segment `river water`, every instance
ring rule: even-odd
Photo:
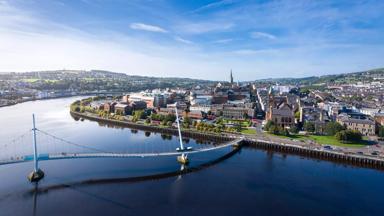
[[[32,162],[0,165],[0,215],[167,215],[348,215],[382,215],[384,211],[384,171],[349,166],[292,155],[288,155],[249,148],[244,148],[233,155],[224,158],[232,149],[225,148],[215,151],[192,155],[190,166],[194,171],[184,175],[176,174],[181,168],[174,156],[150,158],[96,158],[41,161],[39,165],[47,176],[38,184],[30,184],[26,177],[33,168]],[[178,146],[178,138],[140,131],[113,127],[86,120],[76,120],[69,115],[69,104],[79,98],[64,98],[51,100],[28,102],[0,109],[0,155],[12,154],[16,151],[25,151],[30,154],[32,149],[30,133],[32,112],[36,114],[38,128],[47,132],[75,143],[80,143],[89,147],[117,152],[170,151]],[[53,152],[65,147],[58,141],[38,134],[38,148],[44,152]],[[188,139],[186,144],[195,148],[210,146],[214,143]],[[11,141],[22,134],[27,134],[18,141]],[[11,144],[22,146],[9,151]]]

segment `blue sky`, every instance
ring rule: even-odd
[[[273,77],[298,77],[358,71],[384,66],[384,0],[287,0],[277,1],[255,0],[209,0],[199,1],[173,0],[4,0],[0,0],[0,72],[63,69],[101,69],[140,75],[157,76],[173,76],[220,80],[227,79],[230,69],[234,71],[235,80],[251,80]]]

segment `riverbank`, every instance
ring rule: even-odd
[[[353,148],[347,148],[334,150],[325,148],[321,145],[316,143],[308,143],[300,141],[272,137],[264,135],[248,135],[224,133],[216,134],[208,132],[204,133],[189,129],[182,131],[182,136],[195,139],[202,139],[220,142],[230,141],[229,140],[242,138],[245,145],[246,146],[262,149],[292,154],[296,154],[313,158],[348,164],[352,165],[378,169],[384,169],[384,157],[365,155]],[[78,118],[82,118],[99,122],[146,131],[162,133],[177,136],[178,132],[176,128],[168,127],[161,127],[156,125],[152,125],[112,119],[103,118],[91,113],[83,113],[72,111],[70,111],[71,115]]]
[[[83,96],[85,97],[90,96],[98,96],[115,95],[119,95],[125,92],[112,92],[111,94],[101,93],[90,92],[86,92],[84,93],[77,93],[73,95],[63,95],[55,96],[44,98],[32,98],[22,99],[15,101],[10,102],[12,103],[4,104],[0,104],[0,108],[5,107],[12,106],[23,103],[33,101],[39,101],[55,99],[64,98],[76,97]]]
[[[75,117],[82,118],[90,120],[93,120],[98,122],[107,123],[118,126],[127,127],[133,129],[141,130],[145,131],[161,133],[177,136],[179,131],[175,128],[167,127],[161,127],[153,125],[136,123],[127,121],[122,121],[113,119],[103,118],[93,114],[82,113],[73,111],[70,111],[71,115]],[[186,130],[181,130],[182,136],[195,139],[204,139],[212,141],[223,142],[230,141],[239,137],[231,134],[227,134],[221,133],[222,134],[217,134],[206,132],[207,133],[202,133],[198,131]]]
[[[11,103],[5,104],[0,105],[0,108],[5,107],[13,106],[19,104],[32,101],[38,101],[47,100],[63,98],[67,98],[79,96],[88,96],[91,94],[78,94],[76,95],[72,95],[58,96],[46,98],[31,98],[18,100]]]

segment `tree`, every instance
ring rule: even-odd
[[[242,126],[241,122],[237,122],[234,126],[234,128],[235,128],[237,132],[241,132],[242,130]]]
[[[380,126],[379,128],[378,135],[380,138],[384,138],[384,126]]]
[[[137,118],[135,119],[145,119],[147,116],[145,112],[143,111],[145,110],[136,110],[135,112],[134,110],[133,116]]]
[[[315,132],[315,124],[312,122],[308,122],[308,121],[304,123],[304,130],[308,132],[312,132],[311,133]]]
[[[268,120],[264,127],[265,132],[266,131],[269,131],[270,127],[275,125],[275,123],[273,121],[269,120]]]
[[[248,123],[248,127],[251,127],[253,124],[251,120],[249,120]]]
[[[244,113],[243,116],[244,119],[248,119],[249,117],[247,113]]]
[[[79,106],[76,106],[74,109],[75,112],[80,112],[80,110],[81,110]]]
[[[285,136],[289,136],[290,134],[288,130],[288,129],[280,127],[280,131],[279,132],[280,134]]]
[[[362,135],[359,131],[353,130],[349,130],[349,129],[347,130],[343,130],[336,133],[335,136],[336,139],[345,142],[356,141],[360,141],[362,139]]]
[[[196,122],[198,121],[193,121],[192,125],[194,126],[192,127],[196,127],[198,123]]]
[[[277,125],[273,125],[268,128],[269,133],[277,135],[280,133],[280,127],[276,126]]]
[[[224,121],[222,117],[218,117],[216,120],[216,124],[224,124]]]
[[[176,120],[176,116],[173,114],[167,114],[164,119],[164,120],[174,122]]]
[[[151,122],[150,118],[147,118],[145,121],[145,123],[150,124]]]
[[[138,120],[137,116],[133,116],[132,121],[133,122],[137,122]]]
[[[167,124],[167,126],[171,127],[173,123],[172,121],[169,121],[165,124]]]
[[[119,109],[118,109],[115,111],[116,115],[124,115],[124,114],[123,110]]]
[[[298,112],[295,112],[295,119],[300,119],[300,111],[296,111]]]
[[[296,134],[300,131],[299,130],[296,126],[292,126],[291,128],[290,126],[289,132],[295,134]]]
[[[338,132],[345,129],[342,125],[337,122],[328,122],[326,125],[325,129],[325,133],[328,135],[333,136]]]
[[[187,115],[187,117],[185,117],[183,123],[183,127],[188,128],[189,128],[189,127],[192,123],[191,117],[190,119]]]

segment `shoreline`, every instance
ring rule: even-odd
[[[79,94],[75,95],[61,96],[54,97],[44,98],[39,98],[23,100],[15,103],[3,105],[0,105],[0,108],[8,107],[13,106],[20,104],[22,104],[28,102],[37,101],[41,101],[55,99],[66,98],[82,96],[89,96],[90,94]]]
[[[132,122],[115,120],[116,119],[107,119],[96,116],[93,116],[73,111],[69,111],[71,115],[77,117],[104,123],[109,123],[113,125],[134,129],[151,132],[167,134],[176,136],[178,135],[178,131],[176,128],[162,127],[151,125],[140,124]],[[218,141],[222,142],[229,141],[240,137],[230,136],[227,134],[219,134],[221,135],[210,133],[203,133],[195,131],[188,131],[182,130],[181,132],[183,136],[190,138],[197,139],[206,139],[209,141]]]
[[[108,95],[105,93],[95,93],[89,92],[91,93],[81,93],[73,95],[69,95],[59,96],[44,98],[33,98],[19,101],[15,103],[3,105],[0,105],[0,108],[12,106],[19,104],[20,104],[33,101],[41,101],[54,99],[67,98],[74,97],[87,96],[91,96]],[[111,95],[122,93],[124,92],[113,92],[114,93]]]
[[[358,167],[372,168],[377,169],[384,170],[384,158],[373,157],[364,155],[360,155],[321,149],[311,146],[306,146],[295,144],[289,144],[289,140],[282,139],[282,142],[278,142],[270,140],[266,140],[265,137],[253,137],[255,138],[237,134],[229,134],[225,133],[219,134],[205,133],[189,130],[187,131],[183,130],[182,135],[189,138],[198,139],[204,139],[210,141],[229,141],[238,138],[242,138],[245,146],[263,150],[303,156],[310,158],[350,165]],[[125,121],[121,121],[113,119],[107,119],[96,116],[93,116],[73,111],[70,111],[71,115],[75,117],[86,119],[93,121],[105,123],[144,131],[155,132],[178,136],[177,128],[157,127],[159,126],[141,124]]]

